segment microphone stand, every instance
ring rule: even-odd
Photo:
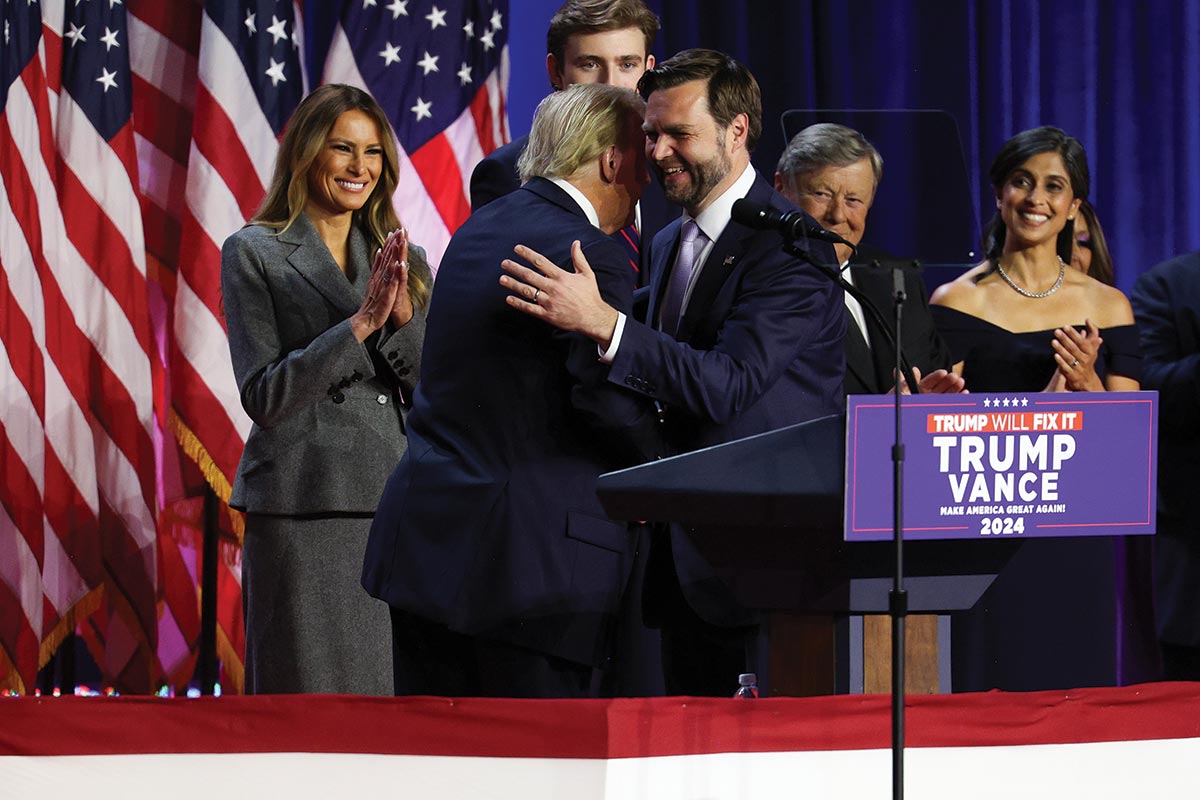
[[[894,563],[893,586],[888,595],[889,615],[891,619],[891,693],[892,783],[894,800],[902,800],[904,795],[905,700],[905,621],[908,605],[907,594],[903,587],[902,473],[905,455],[901,424],[901,376],[908,376],[908,384],[913,393],[920,393],[916,377],[900,346],[904,303],[907,297],[903,268],[899,262],[891,266],[893,277],[894,331],[884,320],[882,313],[859,289],[842,277],[840,270],[817,262],[808,251],[798,248],[793,241],[786,240],[783,248],[786,252],[815,267],[858,301],[883,333],[896,352],[893,386],[895,415],[892,453],[893,467],[893,525]]]
[[[901,403],[900,380],[902,361],[900,349],[897,345],[894,387],[895,413],[895,437],[892,450],[894,495],[893,512],[895,569],[892,589],[889,593],[889,613],[891,617],[892,656],[891,661],[892,761],[893,799],[902,800],[904,792],[903,773],[905,737],[905,619],[907,612],[907,594],[903,587],[902,475],[905,452],[901,434]],[[897,342],[901,338],[903,307],[906,296],[905,282],[902,268],[898,264],[893,266],[893,285],[895,332]]]

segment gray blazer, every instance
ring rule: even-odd
[[[266,227],[248,226],[228,238],[223,245],[221,280],[230,351],[242,404],[253,424],[240,461],[229,504],[250,512],[277,514],[374,513],[384,483],[406,448],[404,417],[418,378],[425,323],[424,313],[417,309],[412,321],[397,331],[390,322],[360,345],[352,333],[349,318],[359,307],[365,294],[371,264],[369,239],[357,228],[351,232],[347,273],[341,271],[308,217],[302,214],[288,230],[278,235]],[[413,269],[428,270],[422,257],[409,259]]]

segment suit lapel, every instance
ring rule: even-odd
[[[690,341],[698,325],[712,305],[715,298],[730,277],[739,266],[741,260],[755,231],[734,221],[730,220],[710,251],[695,285],[679,327],[677,338],[681,341]],[[770,203],[773,193],[771,186],[760,176],[756,176],[755,180],[746,196],[750,200],[761,203]]]
[[[886,391],[892,384],[895,355],[894,349],[889,346],[887,336],[864,311],[872,346],[868,348],[856,325],[850,325],[866,353],[866,359],[861,361],[857,373],[861,377],[861,369],[870,364],[874,375],[866,384],[872,387],[873,391]],[[892,308],[892,278],[889,270],[877,269],[864,264],[852,264],[854,283],[886,318]],[[850,332],[848,328],[848,342]]]
[[[302,213],[289,229],[278,237],[280,242],[295,247],[286,258],[292,268],[298,272],[335,308],[349,315],[360,306],[363,294],[356,289],[337,265],[325,244],[307,216]],[[356,229],[351,231],[348,256],[360,270],[367,270],[370,262],[366,257],[366,241]],[[364,287],[368,276],[358,275],[356,281]]]
[[[696,281],[678,330],[677,338],[681,341],[690,341],[697,326],[713,303],[714,299],[737,267],[746,248],[746,240],[754,235],[754,231],[731,221],[712,248]]]
[[[650,254],[651,261],[650,290],[646,323],[658,328],[658,314],[669,279],[669,275],[678,251],[681,227],[681,219],[675,219],[664,227],[654,238]]]

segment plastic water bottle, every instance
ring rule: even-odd
[[[759,697],[759,689],[757,683],[757,677],[755,673],[744,673],[739,675],[738,680],[738,688],[733,697],[736,699],[755,699]]]

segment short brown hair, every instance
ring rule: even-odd
[[[638,92],[646,99],[656,90],[671,88],[697,80],[705,80],[707,87],[707,100],[709,111],[719,126],[727,128],[738,114],[746,114],[748,119],[747,150],[752,152],[761,134],[762,127],[761,120],[762,113],[761,94],[757,81],[745,66],[732,57],[717,51],[699,48],[681,51],[645,73],[638,84]]]
[[[645,55],[649,54],[660,27],[659,18],[640,0],[567,0],[552,17],[547,34],[547,53],[553,55],[559,64],[563,62],[566,43],[571,36],[581,33],[586,34],[633,28],[641,30],[645,40]]]

